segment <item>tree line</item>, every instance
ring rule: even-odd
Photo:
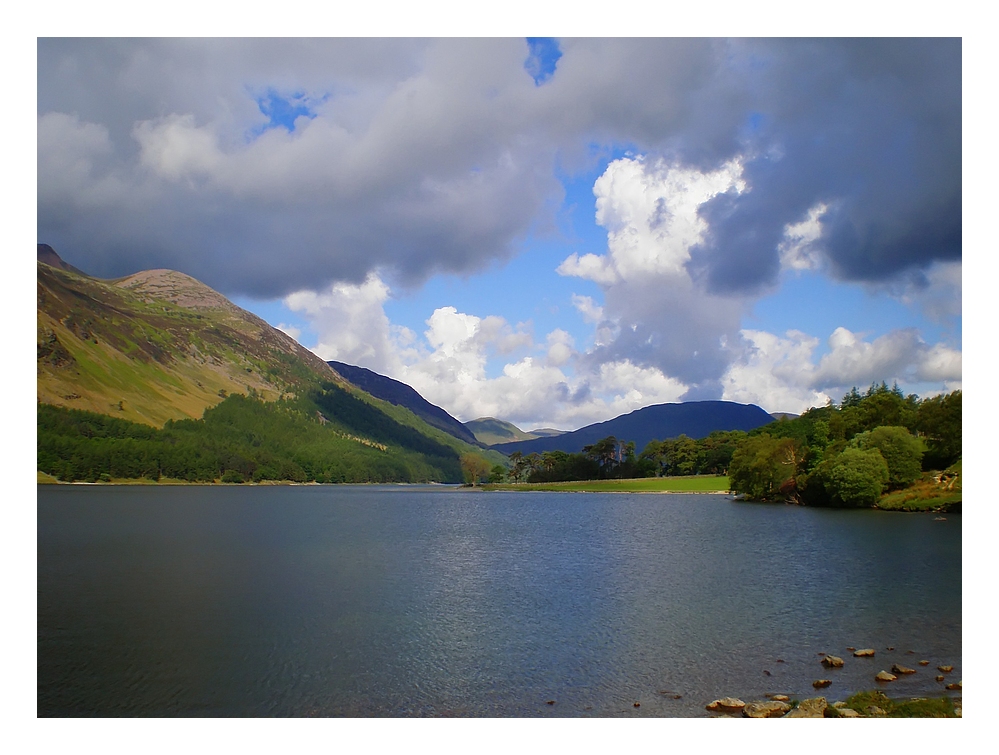
[[[733,455],[729,471],[731,489],[750,499],[765,501],[783,500],[810,505],[872,506],[884,493],[909,487],[924,471],[945,469],[962,457],[962,391],[958,391],[921,400],[914,394],[905,396],[897,385],[890,388],[884,383],[872,385],[863,395],[854,387],[839,404],[810,409],[797,418],[769,424],[750,433]]]
[[[839,403],[808,410],[797,418],[784,418],[749,432],[735,431],[715,432],[699,440],[682,435],[671,439],[651,441],[637,454],[634,443],[610,436],[583,448],[581,452],[511,453],[509,469],[496,465],[488,474],[488,482],[552,482],[710,474],[728,474],[732,490],[750,499],[764,501],[785,500],[812,505],[860,506],[873,504],[883,493],[907,487],[926,470],[942,470],[961,458],[961,391],[924,399],[883,383],[871,385],[864,394],[854,386]]]

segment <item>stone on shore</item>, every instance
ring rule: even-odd
[[[828,655],[821,660],[822,665],[828,668],[839,668],[844,666],[844,662],[842,658],[836,656]]]
[[[855,650],[853,654],[856,657],[870,657],[875,655],[875,650],[870,648]]]
[[[860,713],[855,710],[851,708],[844,707],[838,709],[839,717],[851,718],[858,717],[862,717]]]
[[[915,673],[915,670],[904,666],[900,664],[894,664],[891,668],[892,673],[902,675]]]
[[[898,677],[886,671],[882,670],[875,677],[876,680],[880,682],[886,682],[895,681]]]
[[[825,710],[827,706],[827,700],[823,697],[813,698],[802,700],[798,706],[790,711],[783,717],[788,718],[823,718]]]
[[[743,716],[753,718],[769,718],[780,717],[787,713],[792,707],[786,702],[770,700],[772,701],[767,701],[749,702],[743,709]]]
[[[736,712],[741,712],[747,703],[737,698],[727,697],[715,700],[706,706],[706,709],[710,711],[727,713]]]

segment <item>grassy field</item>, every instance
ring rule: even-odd
[[[486,490],[583,492],[678,493],[723,493],[729,491],[729,481],[727,476],[721,475],[693,476],[629,479],[623,480],[604,480],[531,484],[527,483],[495,484],[483,485]]]

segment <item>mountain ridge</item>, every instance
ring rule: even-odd
[[[351,365],[333,360],[327,360],[327,364],[347,380],[372,395],[398,406],[404,406],[429,424],[473,445],[483,445],[466,426],[440,407],[429,402],[411,386],[363,367]]]
[[[612,435],[623,441],[634,441],[639,452],[653,439],[662,440],[683,434],[695,439],[703,438],[715,431],[738,430],[748,431],[774,421],[770,415],[758,406],[725,401],[697,401],[651,405],[600,423],[595,423],[561,435],[497,444],[490,447],[507,455],[514,452],[526,454],[558,450],[570,453],[580,453],[585,446]]]

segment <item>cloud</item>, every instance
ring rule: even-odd
[[[846,328],[839,327],[829,338],[830,352],[820,359],[812,382],[819,386],[861,386],[884,380],[895,380],[906,383],[956,381],[961,379],[961,353],[942,344],[931,346],[922,341],[915,329],[894,330],[868,343]]]
[[[741,167],[736,161],[707,172],[640,157],[613,160],[594,185],[597,223],[607,229],[607,254],[568,257],[557,269],[560,274],[588,279],[602,286],[605,304],[599,308],[589,297],[574,297],[575,306],[587,320],[599,320],[595,349],[586,356],[592,366],[607,361],[623,361],[655,368],[689,386],[688,398],[716,398],[722,390],[717,383],[730,359],[726,343],[736,340],[746,301],[737,296],[718,297],[690,275],[687,265],[692,248],[700,242],[707,228],[698,210],[717,193],[742,190]]]
[[[426,398],[464,421],[483,416],[496,416],[530,427],[545,425],[573,429],[651,404],[677,400],[688,388],[655,368],[637,366],[627,360],[609,361],[587,368],[569,333],[557,327],[546,335],[543,343],[536,343],[526,323],[513,326],[499,316],[480,317],[458,311],[454,306],[437,307],[426,321],[426,330],[420,335],[391,324],[383,308],[392,293],[376,274],[371,276],[362,285],[336,284],[320,295],[307,290],[287,296],[284,304],[308,321],[319,338],[312,350],[325,359],[332,359],[362,366],[410,384]],[[492,376],[488,367],[491,359],[501,360],[499,372]]]
[[[155,266],[181,269],[230,294],[272,297],[342,281],[359,284],[374,270],[402,285],[417,285],[434,274],[470,274],[515,255],[527,234],[549,226],[564,192],[554,170],[589,170],[594,154],[625,144],[672,167],[669,177],[688,186],[690,173],[730,182],[690,217],[678,194],[668,193],[658,227],[675,245],[652,249],[657,229],[650,226],[642,239],[615,238],[622,250],[613,261],[585,254],[565,261],[564,272],[611,285],[616,276],[683,265],[713,293],[751,294],[774,283],[782,265],[825,264],[829,272],[846,280],[883,282],[961,257],[961,43],[960,39],[754,40],[662,39],[566,39],[555,44],[513,39],[284,39],[40,39],[38,46],[39,183],[38,234],[86,270],[109,277]],[[821,233],[805,251],[788,252],[786,229],[798,227],[821,205]],[[648,214],[640,199],[608,186],[602,193],[625,203],[599,210],[611,227],[624,207]],[[647,169],[644,180],[664,180]],[[640,175],[627,181],[638,192]]]

